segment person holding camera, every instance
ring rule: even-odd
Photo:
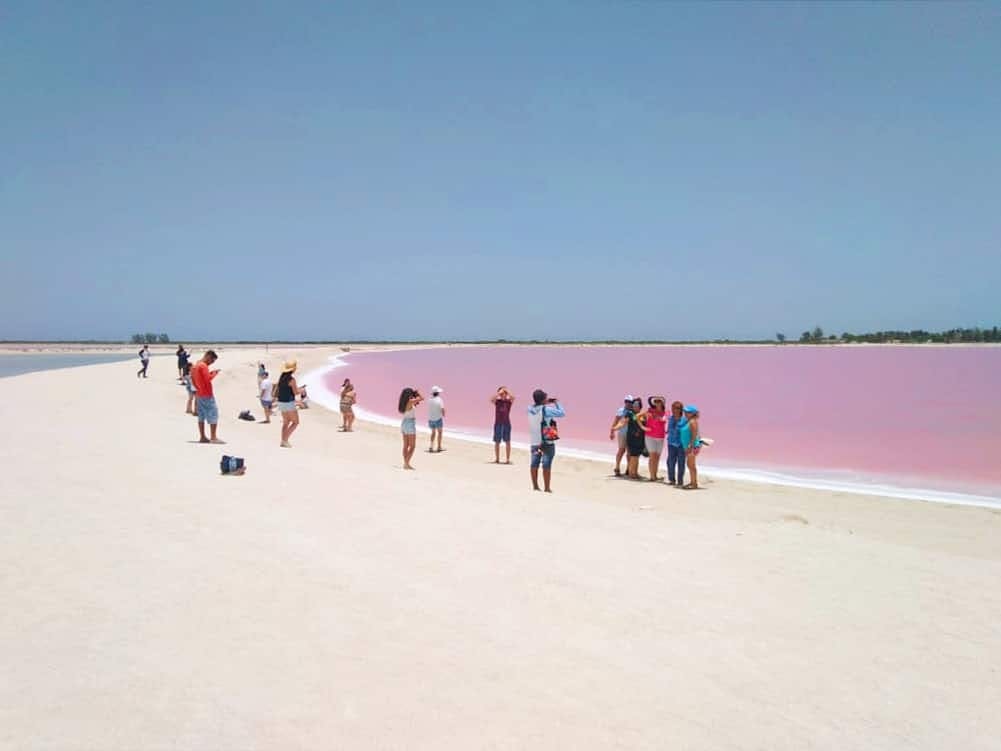
[[[515,396],[504,386],[500,386],[490,400],[495,409],[495,418],[493,430],[493,440],[495,448],[495,458],[494,463],[500,463],[500,443],[506,443],[506,459],[505,464],[510,464],[511,446],[511,431],[510,412]]]
[[[530,474],[534,491],[539,491],[538,476],[540,464],[542,468],[545,492],[551,492],[551,468],[555,453],[555,442],[558,438],[555,418],[565,417],[565,412],[556,397],[549,397],[545,391],[538,389],[533,392],[533,404],[528,410],[531,461]]]
[[[398,403],[398,409],[402,416],[401,429],[403,444],[403,453],[404,469],[409,470],[414,469],[410,462],[415,451],[416,441],[416,423],[415,408],[424,400],[419,391],[411,387],[406,387],[401,392]]]

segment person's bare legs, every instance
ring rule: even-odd
[[[506,440],[505,444],[506,450],[506,459],[505,464],[511,464],[510,458],[511,454],[511,442]]]
[[[442,447],[443,427],[437,429],[437,450],[439,453],[442,451]]]
[[[544,492],[551,493],[551,468],[544,468],[543,471],[544,488]]]
[[[223,443],[217,436],[217,424],[210,424],[210,443]]]
[[[651,452],[649,458],[648,464],[650,479],[651,481],[655,481],[659,479],[657,474],[659,466],[660,454]]]
[[[435,448],[435,439],[438,429],[432,427],[430,435],[430,439],[429,452],[434,452]]]
[[[416,434],[403,434],[403,453],[404,469],[411,470],[415,468],[410,463],[416,448]]]
[[[289,413],[291,416],[290,423],[287,431],[286,442],[288,442],[291,436],[295,431],[298,427],[300,423],[299,415],[297,411],[294,411]]]
[[[188,396],[185,413],[189,414],[196,414],[194,408],[194,394],[189,394]]]
[[[690,479],[689,483],[683,486],[686,489],[698,489],[698,476],[696,464],[696,456],[694,451],[688,451],[686,457],[686,462],[689,473]]]
[[[355,416],[352,409],[352,411],[348,413],[347,420],[347,426],[346,431],[350,433],[353,429],[353,425],[355,420]]]
[[[622,460],[626,453],[626,449],[624,446],[620,446],[617,451],[615,461],[614,475],[621,475],[620,465]]]
[[[538,467],[532,466],[530,469],[530,474],[533,486],[533,490],[538,491],[540,490],[538,483]]]
[[[500,452],[500,442],[494,442],[495,452],[495,463],[500,463],[500,458],[499,460]]]
[[[200,417],[197,424],[198,425],[199,435],[199,443],[208,443],[209,439],[206,437],[205,430],[205,423]]]
[[[289,438],[294,431],[298,424],[298,411],[282,411],[282,433],[280,446],[290,448]]]
[[[639,473],[638,469],[639,461],[639,457],[630,455],[627,461],[627,476],[634,479],[639,479]]]

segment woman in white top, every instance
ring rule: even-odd
[[[401,429],[403,444],[403,453],[404,469],[410,470],[415,468],[411,466],[410,461],[415,451],[416,441],[416,426],[415,407],[421,403],[423,398],[415,388],[407,387],[401,392],[398,404],[398,409],[402,416]]]

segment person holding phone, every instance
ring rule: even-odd
[[[196,391],[196,412],[198,420],[199,442],[220,444],[225,442],[217,438],[218,412],[218,407],[214,396],[213,381],[219,373],[218,369],[209,370],[209,366],[215,363],[218,358],[214,350],[208,350],[198,362],[191,368],[191,379]],[[205,430],[206,422],[210,427],[210,438],[206,437]]]

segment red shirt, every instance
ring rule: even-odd
[[[190,375],[192,383],[196,390],[196,396],[199,398],[205,398],[214,396],[213,391],[212,380],[218,374],[215,372],[210,372],[208,368],[208,364],[203,361],[198,361],[191,369]]]
[[[652,439],[665,439],[666,411],[652,410],[647,411],[646,425],[649,431],[647,434]]]

